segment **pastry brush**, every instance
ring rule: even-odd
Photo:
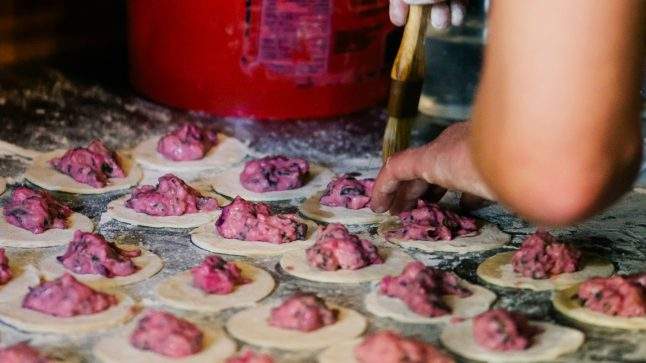
[[[391,73],[392,80],[388,105],[389,117],[384,135],[382,150],[382,156],[384,161],[393,154],[409,147],[412,123],[418,111],[418,106],[425,74],[425,53],[424,42],[428,18],[430,14],[431,5],[411,5],[409,11],[408,18],[401,43]]]

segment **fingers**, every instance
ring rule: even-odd
[[[403,182],[416,180],[422,178],[417,174],[420,158],[422,153],[421,149],[409,149],[398,153],[389,158],[377,176],[371,199],[371,209],[379,214],[389,210],[398,190]]]
[[[478,209],[483,208],[494,203],[494,202],[477,196],[472,194],[466,193],[462,193],[460,200],[460,208],[464,210],[469,211]]]
[[[408,210],[415,206],[419,197],[423,195],[429,189],[429,185],[426,181],[419,179],[415,179],[417,180],[402,182],[397,192],[390,209],[391,215],[396,215],[405,210]]]
[[[390,0],[389,15],[392,23],[396,26],[403,26],[406,22],[407,17],[408,13],[408,5],[402,0]]]
[[[451,25],[455,26],[459,26],[463,24],[466,12],[466,1],[455,0],[452,1],[450,6],[451,16]]]
[[[448,2],[442,2],[444,3],[434,4],[431,9],[431,25],[435,28],[440,30],[448,28],[451,24],[451,8]]]

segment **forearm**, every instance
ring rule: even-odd
[[[609,205],[626,190],[634,179],[641,153],[639,115],[640,103],[638,91],[641,78],[643,53],[643,3],[620,1],[614,2],[573,1],[566,2],[496,2],[491,17],[490,41],[487,51],[484,71],[473,116],[473,131],[471,141],[473,159],[482,176],[497,198],[528,219],[547,224],[566,224],[585,218]],[[579,17],[572,19],[566,6],[579,11]],[[562,14],[548,12],[557,5]],[[519,14],[532,14],[518,19]],[[550,19],[551,25],[542,19]]]

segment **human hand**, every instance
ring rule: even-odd
[[[427,4],[431,6],[430,24],[437,29],[445,29],[452,25],[457,26],[462,24],[465,16],[467,0],[390,0],[390,18],[393,24],[397,26],[403,26],[406,22],[409,5],[418,5]]]
[[[412,207],[420,197],[430,197],[436,200],[441,198],[445,191],[449,189],[463,192],[462,206],[468,208],[482,206],[482,198],[493,200],[493,196],[479,175],[472,161],[469,143],[470,122],[462,122],[451,125],[433,141],[420,147],[405,150],[394,155],[386,161],[377,178],[371,198],[371,208],[376,212],[380,213],[388,211],[395,214]]]

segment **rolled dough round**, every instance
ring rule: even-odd
[[[332,283],[356,283],[374,281],[379,280],[385,276],[390,275],[399,275],[407,264],[414,259],[399,249],[378,246],[379,253],[385,261],[381,264],[376,264],[355,270],[347,270],[325,271],[312,266],[307,261],[305,249],[293,250],[284,254],[280,261],[280,266],[285,272],[297,277],[313,281]]]
[[[453,352],[463,357],[480,361],[501,362],[532,362],[552,360],[562,355],[574,352],[584,343],[584,334],[577,330],[549,323],[531,321],[532,325],[542,328],[543,332],[535,336],[533,343],[528,349],[521,351],[492,351],[478,345],[473,337],[473,320],[469,320],[451,325],[447,325],[440,335],[440,339],[443,345]]]
[[[258,193],[245,189],[240,182],[239,177],[244,168],[244,165],[240,165],[217,174],[211,177],[210,181],[215,191],[225,196],[232,198],[239,196],[248,201],[275,201],[305,198],[326,187],[330,180],[334,177],[334,173],[330,170],[317,164],[311,164],[310,169],[309,178],[304,186],[293,190]]]
[[[75,335],[92,331],[100,331],[123,323],[129,320],[134,314],[134,303],[132,299],[121,292],[107,291],[116,296],[118,300],[118,304],[104,311],[90,315],[82,315],[71,317],[56,317],[33,310],[27,309],[22,307],[22,296],[16,296],[13,300],[0,303],[0,321],[12,326],[20,330],[33,333],[53,333],[71,335]]]
[[[344,342],[337,344],[331,346],[320,353],[317,358],[318,363],[358,363],[354,353],[355,348],[362,342],[362,339],[355,339],[350,341]]]
[[[386,232],[401,227],[398,218],[390,218],[382,223],[378,228],[378,234],[388,241],[406,248],[413,248],[428,252],[451,252],[460,254],[464,253],[484,251],[494,249],[503,246],[511,240],[511,236],[499,230],[497,226],[483,221],[479,221],[481,227],[477,235],[469,236],[461,236],[449,241],[429,241],[407,240],[399,238],[386,238]]]
[[[5,284],[0,286],[0,303],[4,303],[13,300],[18,296],[23,296],[27,294],[29,290],[29,287],[38,285],[40,281],[40,277],[38,271],[31,265],[26,265],[20,261],[16,261],[9,255],[9,266],[12,273],[12,279]]]
[[[48,279],[54,279],[59,277],[66,272],[72,275],[81,282],[96,289],[103,289],[135,283],[145,280],[154,275],[162,269],[163,265],[162,259],[158,256],[145,249],[140,249],[141,255],[132,259],[134,263],[139,269],[133,274],[126,276],[118,276],[110,278],[95,274],[80,274],[74,273],[65,268],[56,258],[58,254],[46,256],[38,263],[39,268],[43,275]],[[128,251],[138,247],[130,245],[121,245],[118,247]]]
[[[525,277],[514,271],[511,263],[513,255],[516,251],[511,251],[498,254],[490,257],[478,266],[477,271],[477,275],[483,280],[492,284],[505,287],[527,289],[538,291],[553,290],[560,290],[584,281],[592,277],[606,277],[611,275],[614,270],[614,266],[610,261],[598,256],[584,253],[582,259],[583,268],[579,271],[571,273],[564,273],[545,279],[535,279]]]
[[[367,325],[365,317],[353,310],[335,306],[330,307],[339,310],[338,319],[335,323],[310,332],[304,332],[270,326],[267,322],[272,308],[280,304],[278,301],[272,304],[266,304],[236,313],[226,322],[226,328],[232,336],[247,343],[263,347],[293,351],[314,350],[323,348],[355,338],[363,333]]]
[[[67,220],[68,227],[64,229],[50,229],[40,234],[35,234],[30,231],[17,227],[6,222],[4,216],[0,216],[0,246],[6,247],[25,248],[30,248],[49,247],[65,245],[71,241],[76,230],[80,230],[84,232],[92,232],[94,229],[94,223],[87,217],[78,213],[73,213]]]
[[[264,242],[244,241],[240,240],[223,238],[218,232],[213,223],[206,224],[198,228],[191,232],[191,241],[197,246],[211,252],[231,255],[250,256],[267,256],[280,255],[292,250],[302,250],[310,246],[315,242],[317,225],[311,221],[299,220],[308,225],[308,229],[306,239],[280,244],[275,244]]]
[[[370,208],[364,208],[356,210],[343,207],[333,207],[322,205],[319,201],[324,192],[318,192],[304,201],[299,207],[299,212],[306,217],[311,219],[328,223],[342,223],[348,225],[359,225],[381,223],[384,219],[390,217],[386,214],[381,214],[373,212]]]
[[[107,217],[126,223],[134,225],[158,228],[194,228],[211,222],[218,218],[221,212],[219,209],[214,211],[185,214],[180,216],[153,216],[143,213],[137,212],[133,209],[125,207],[125,203],[130,197],[129,195],[114,200],[108,203],[107,209],[105,213]],[[219,205],[223,205],[229,202],[225,198],[217,198]]]
[[[161,137],[155,137],[142,142],[133,151],[133,157],[145,168],[167,172],[191,172],[224,169],[240,162],[249,154],[249,150],[247,146],[235,138],[218,133],[218,143],[210,149],[204,157],[198,160],[178,161],[169,160],[156,151],[158,142]]]
[[[235,353],[236,349],[236,344],[225,333],[222,329],[193,322],[203,332],[203,347],[201,351],[193,355],[180,358],[167,357],[151,351],[140,350],[132,346],[129,341],[129,338],[137,324],[130,324],[113,335],[109,337],[103,338],[94,346],[93,351],[94,356],[104,363],[147,363],[151,362],[160,363],[213,363],[224,362],[225,359]]]
[[[555,309],[567,317],[583,323],[599,326],[617,329],[638,330],[646,330],[646,316],[640,317],[625,317],[608,315],[586,308],[577,297],[578,285],[562,290],[553,292],[552,301]]]
[[[456,318],[464,319],[473,317],[488,310],[490,306],[496,299],[496,295],[488,289],[470,283],[464,280],[460,279],[459,285],[470,290],[473,295],[463,298],[453,295],[444,295],[441,299],[451,308],[452,313],[447,315],[436,317],[424,317],[412,311],[402,300],[381,294],[375,289],[368,294],[364,300],[366,308],[369,312],[378,316],[390,318],[404,323],[425,324],[432,324],[447,323]]]
[[[232,307],[250,306],[267,296],[274,290],[275,282],[271,275],[262,269],[240,261],[234,263],[240,268],[242,276],[250,282],[237,286],[233,292],[225,295],[211,294],[206,293],[192,284],[193,279],[190,271],[185,271],[170,277],[159,284],[155,291],[157,297],[164,303],[174,308],[213,313]]]
[[[66,150],[59,149],[50,152],[44,153],[35,158],[30,166],[24,174],[25,178],[34,184],[45,189],[62,192],[82,194],[100,194],[127,189],[137,184],[141,179],[143,174],[141,168],[128,157],[122,153],[118,153],[120,164],[126,174],[126,178],[112,178],[108,180],[108,186],[101,188],[95,188],[89,185],[78,182],[69,176],[58,171],[50,166],[49,162],[52,158],[62,156]]]

